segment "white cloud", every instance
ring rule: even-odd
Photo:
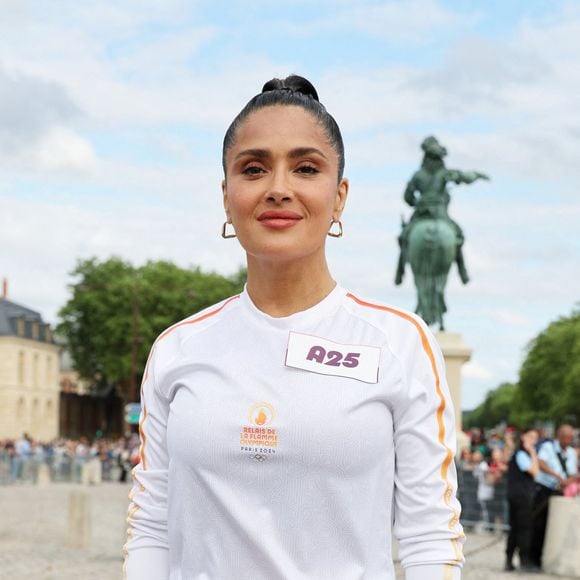
[[[451,30],[465,28],[477,20],[477,15],[467,16],[446,8],[444,3],[436,0],[384,0],[380,2],[360,0],[356,2],[348,0],[319,0],[317,7],[325,14],[321,17],[311,17],[294,21],[286,17],[284,13],[273,24],[276,30],[284,34],[299,38],[310,37],[330,32],[338,34],[344,33],[351,34],[356,33],[374,37],[385,45],[406,46],[420,46],[432,43],[435,38],[445,35]],[[285,4],[284,8],[290,11],[303,3],[308,9],[313,3],[302,0],[296,0]],[[238,10],[247,11],[247,2],[237,2]],[[269,7],[271,2],[254,0],[253,6],[264,4]],[[332,18],[328,17],[331,10]]]
[[[24,74],[6,70],[0,62],[0,150],[5,155],[19,149],[28,147],[54,127],[68,124],[75,120],[80,114],[79,109],[69,96],[63,86],[55,82],[50,82]]]
[[[90,143],[78,135],[71,131],[60,128],[51,130],[39,143],[34,155],[37,161],[36,165],[43,169],[49,170],[68,171],[84,173],[95,169],[97,164],[96,156]]]
[[[529,326],[531,322],[528,318],[513,311],[503,308],[496,308],[488,311],[488,317],[504,326],[506,325],[511,326]]]
[[[184,31],[166,33],[147,44],[140,44],[126,48],[114,60],[114,70],[116,75],[120,77],[129,76],[133,82],[141,84],[149,83],[150,88],[155,88],[153,84],[168,80],[172,83],[181,76],[191,76],[191,72],[187,66],[189,62],[204,44],[213,39],[217,33],[215,29],[208,27],[193,29],[188,28]]]
[[[489,369],[473,361],[469,361],[463,365],[462,370],[462,374],[465,378],[476,379],[480,379],[489,380],[494,378],[494,373]]]
[[[423,44],[440,31],[456,26],[460,26],[466,24],[466,19],[455,12],[448,9],[440,2],[433,0],[405,0],[403,1],[394,1],[351,4],[353,12],[344,14],[345,23],[349,26],[368,33],[379,36],[386,41],[410,42]]]
[[[0,65],[0,165],[20,171],[29,175],[36,172],[51,171],[70,171],[83,173],[94,168],[97,161],[92,145],[75,130],[74,125],[81,116],[80,110],[70,97],[62,85],[24,74],[8,71]]]

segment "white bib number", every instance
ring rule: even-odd
[[[381,349],[378,347],[362,345],[341,344],[322,338],[290,331],[285,364],[290,367],[296,368],[321,374],[339,376],[356,379],[368,383],[377,383]]]

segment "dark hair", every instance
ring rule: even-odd
[[[223,143],[222,158],[224,174],[226,170],[226,153],[233,145],[239,125],[253,112],[265,107],[278,105],[291,106],[298,106],[311,113],[322,126],[331,145],[336,151],[338,158],[338,181],[342,179],[344,168],[344,145],[340,130],[335,120],[319,101],[317,92],[313,85],[305,78],[297,75],[292,75],[284,79],[275,78],[267,82],[262,88],[262,92],[252,98],[235,118],[226,132]]]
[[[525,426],[520,430],[518,440],[518,448],[523,448],[522,446],[523,442],[522,440],[522,436],[532,431],[534,431],[538,432],[538,428],[537,428],[533,426]]]

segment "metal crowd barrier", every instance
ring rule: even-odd
[[[89,462],[85,459],[72,457],[68,455],[61,455],[57,454],[40,456],[35,455],[22,457],[10,455],[4,451],[0,451],[0,485],[19,484],[37,484],[39,472],[42,465],[47,465],[51,482],[81,483],[83,479],[83,474]],[[104,481],[119,481],[121,469],[114,458],[108,458],[100,463],[100,478]]]
[[[464,469],[458,469],[458,496],[462,506],[461,522],[465,529],[470,530],[497,532],[509,531],[509,518],[507,496],[507,486],[505,474],[493,487],[493,498],[486,501],[479,501],[477,496],[478,482],[472,470]]]

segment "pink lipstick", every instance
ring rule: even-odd
[[[267,227],[274,229],[284,229],[289,228],[297,224],[302,219],[301,215],[295,212],[286,210],[269,210],[262,213],[258,216],[258,220]]]

